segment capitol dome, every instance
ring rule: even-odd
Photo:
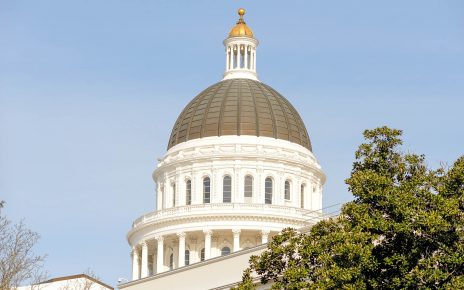
[[[128,290],[149,289],[180,289],[173,286],[184,283],[180,278],[167,287],[161,285],[166,277],[201,268],[206,269],[217,268],[212,263],[240,256],[244,264],[249,260],[248,255],[288,227],[298,229],[310,226],[322,219],[322,192],[326,177],[312,150],[310,139],[302,118],[288,100],[271,87],[259,81],[256,71],[256,61],[258,41],[243,20],[244,10],[239,9],[240,19],[223,42],[225,49],[225,71],[222,80],[207,88],[190,101],[177,118],[168,141],[167,152],[158,159],[152,176],[156,186],[156,196],[153,202],[154,210],[136,218],[126,238],[132,249],[132,280],[141,280],[133,282]],[[237,271],[223,276],[226,285],[233,282],[241,276],[242,269],[228,265],[227,269]],[[195,289],[219,289],[216,284]],[[152,286],[143,288],[144,282]]]
[[[296,110],[289,101],[272,88],[258,81],[247,79],[229,79],[217,83],[206,89],[193,99],[184,109],[178,118],[172,130],[168,145],[168,149],[182,142],[199,138],[214,136],[236,135],[238,136],[245,135],[269,137],[290,141],[311,150],[311,143],[303,121]]]

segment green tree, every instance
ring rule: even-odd
[[[364,131],[366,142],[360,145],[356,153],[351,175],[346,181],[349,191],[354,195],[354,200],[345,204],[338,217],[322,221],[312,227],[309,233],[301,234],[292,229],[286,229],[269,243],[267,250],[260,255],[251,257],[250,266],[244,273],[242,281],[235,289],[254,289],[252,273],[256,275],[263,284],[270,283],[273,289],[464,289],[464,156],[459,158],[449,169],[430,170],[426,167],[425,156],[401,152],[399,147],[402,143],[400,130],[383,127]]]

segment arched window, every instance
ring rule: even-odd
[[[172,270],[173,270],[174,266],[174,256],[172,252],[169,257],[169,269]]]
[[[273,182],[271,178],[269,177],[265,179],[265,204],[272,204],[273,185]]]
[[[191,180],[187,180],[186,183],[186,205],[191,205]]]
[[[205,250],[203,247],[200,252],[200,260],[203,261],[205,260]]]
[[[189,250],[185,250],[185,264],[187,267],[190,263],[190,252]]]
[[[303,183],[301,186],[301,196],[300,198],[301,208],[304,208],[304,198],[305,186]]]
[[[210,179],[209,177],[205,177],[203,180],[203,203],[210,203],[210,189],[211,191],[210,184]]]
[[[225,176],[223,179],[223,202],[226,203],[230,203],[231,201],[231,177],[229,176]]]
[[[174,182],[172,185],[172,206],[175,207],[176,203],[176,185]]]
[[[230,248],[228,247],[223,247],[221,250],[221,256],[229,255],[230,253]]]
[[[244,194],[245,202],[247,203],[251,203],[253,194],[253,177],[249,175],[247,175],[246,177],[245,175],[244,186]]]
[[[291,195],[290,192],[290,181],[288,180],[285,181],[284,196],[285,200],[290,200]]]

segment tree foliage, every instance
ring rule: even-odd
[[[45,273],[41,271],[44,256],[37,255],[33,252],[33,248],[39,238],[38,234],[26,228],[22,221],[17,224],[12,224],[6,217],[2,215],[0,211],[0,290],[7,290],[14,289],[24,282],[37,283],[39,279],[45,278]],[[3,200],[0,204],[0,209],[4,206]]]
[[[273,289],[464,289],[464,156],[459,158],[450,168],[428,169],[423,155],[400,152],[402,131],[388,128],[388,126],[364,131],[366,142],[360,145],[356,153],[351,175],[346,181],[349,191],[354,195],[354,200],[343,205],[340,216],[319,222],[306,234],[301,234],[292,229],[286,229],[268,244],[268,249],[259,256],[250,257],[250,268],[245,271],[242,281],[235,289],[254,289],[253,275],[257,276],[263,284],[270,283]]]

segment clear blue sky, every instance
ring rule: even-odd
[[[48,254],[46,266],[52,276],[68,275],[82,272],[89,266],[107,283],[115,285],[118,277],[130,277],[130,250],[125,238],[133,220],[154,208],[154,184],[150,178],[158,157],[163,156],[173,123],[184,106],[200,91],[221,79],[225,60],[222,41],[237,19],[236,9],[242,6],[247,9],[246,20],[261,43],[258,49],[257,63],[260,79],[286,96],[299,111],[310,133],[314,150],[328,177],[324,192],[324,205],[351,200],[343,180],[349,176],[356,148],[362,140],[363,129],[386,125],[404,130],[404,150],[425,154],[431,167],[437,167],[441,162],[450,164],[464,152],[464,1],[459,1],[267,1],[103,1],[42,1],[0,0],[0,199],[8,201],[4,213],[17,222],[23,217],[27,225],[42,235],[37,251]]]

